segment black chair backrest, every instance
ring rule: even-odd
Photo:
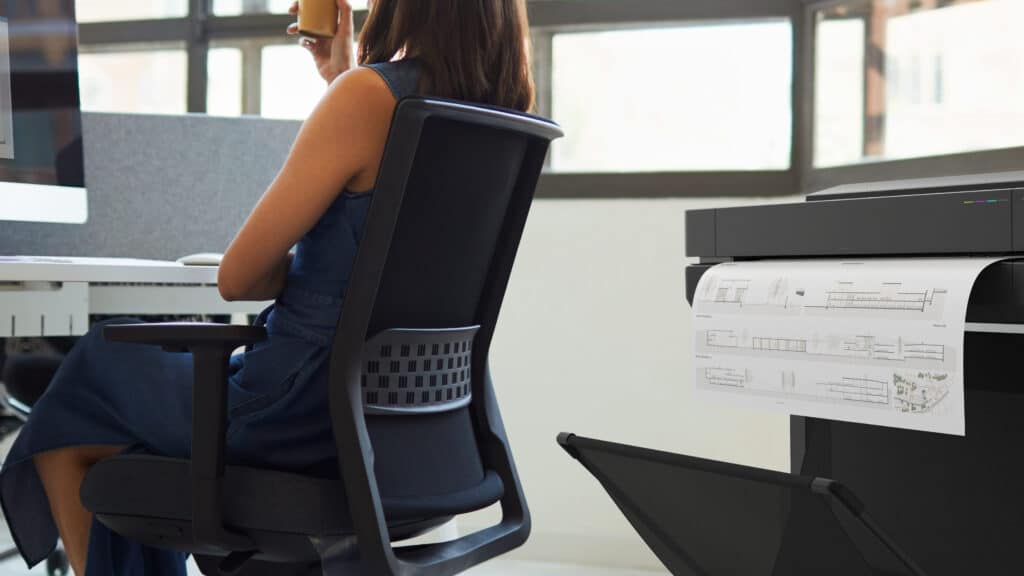
[[[370,339],[385,331],[397,329],[450,329],[480,327],[474,334],[476,360],[484,359],[535,189],[550,142],[562,134],[559,128],[548,121],[524,114],[451,102],[413,98],[402,101],[396,110],[373,201],[337,333],[355,329]],[[368,319],[362,317],[368,308],[373,312]]]
[[[367,349],[363,374],[364,402],[370,413],[381,413],[397,406],[410,411],[420,406],[429,411],[460,408],[469,397],[471,347],[478,350],[477,363],[486,359],[487,346],[539,172],[549,141],[530,132],[490,123],[495,117],[532,127],[538,120],[497,111],[439,108],[419,124],[418,145],[410,165],[405,155],[397,168],[387,158],[381,168],[391,175],[407,171],[402,200],[366,335],[374,341]],[[405,116],[431,110],[430,106],[449,106],[414,100],[402,103],[392,134],[392,142],[411,138],[413,133],[405,134]],[[408,329],[447,329],[448,334],[425,335]],[[376,339],[383,331],[404,330]],[[482,327],[466,336],[466,327]],[[390,185],[382,178],[381,187]],[[545,121],[540,127],[551,129]]]
[[[526,165],[543,160],[538,140],[528,134],[446,118],[431,118],[424,123],[416,156],[410,172],[400,213],[377,296],[368,336],[393,328],[446,328],[487,323],[480,306],[493,266],[511,265],[496,254],[499,243],[517,242],[516,226],[521,215],[510,215],[510,202],[517,191],[521,196],[530,192],[517,185]]]
[[[563,134],[555,124],[532,116],[447,101],[413,98],[398,103],[374,196],[335,337],[330,370],[331,416],[350,508],[359,541],[361,564],[366,573],[448,573],[477,563],[522,543],[529,530],[529,518],[486,370],[489,346],[533,196],[551,141]],[[410,378],[422,372],[423,363],[403,367],[415,346],[438,345],[425,355],[444,363],[458,383],[433,411],[469,408],[465,430],[474,437],[479,467],[499,477],[504,485],[502,524],[451,543],[396,556],[389,544],[374,467],[382,467],[368,433],[367,417],[401,419],[401,410],[387,417],[389,407],[417,397],[409,389],[400,396],[385,383],[390,400],[366,393],[367,375],[385,369],[378,364],[388,362],[389,373]],[[460,399],[460,391],[471,388],[472,394]],[[471,367],[457,364],[471,359]]]

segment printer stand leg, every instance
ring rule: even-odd
[[[790,420],[791,472],[796,474],[831,478],[832,467],[831,458],[832,449],[831,430],[831,423],[825,420],[795,416],[791,416]]]

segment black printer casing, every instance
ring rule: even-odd
[[[1024,355],[1024,334],[969,332],[965,333],[966,437],[952,436],[803,417],[791,417],[791,468],[794,473],[835,479],[853,489],[878,522],[930,576],[952,576],[1024,573],[1024,461],[1024,369],[1016,361]],[[701,275],[715,263],[761,259],[965,256],[1024,257],[1024,174],[1018,173],[849,186],[809,196],[807,202],[691,211],[686,214],[686,256],[700,259],[686,269],[686,299],[691,302]],[[1024,261],[1004,261],[985,269],[974,286],[967,311],[967,322],[1024,327]]]

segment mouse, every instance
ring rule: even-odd
[[[223,258],[223,254],[213,253],[198,253],[196,254],[187,255],[178,259],[177,262],[186,266],[210,266],[214,267],[219,266]]]

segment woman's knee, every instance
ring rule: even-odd
[[[88,468],[100,461],[116,455],[125,449],[125,447],[96,445],[97,446],[76,446],[56,449],[38,454],[34,457],[37,467],[47,468],[52,467],[59,467]]]
[[[100,461],[117,455],[126,448],[122,446],[85,446],[79,447],[77,454],[78,460],[88,466],[90,466]]]
[[[74,374],[90,369],[92,360],[95,355],[103,356],[103,351],[120,344],[107,340],[104,334],[104,328],[113,325],[142,322],[140,320],[129,318],[116,318],[95,323],[90,328],[71,348],[62,361],[62,368]],[[82,386],[82,379],[75,378],[75,386]]]
[[[123,317],[116,318],[99,321],[91,325],[87,333],[84,337],[87,340],[105,342],[106,340],[103,332],[105,327],[123,324],[136,323],[142,322],[138,319]]]

